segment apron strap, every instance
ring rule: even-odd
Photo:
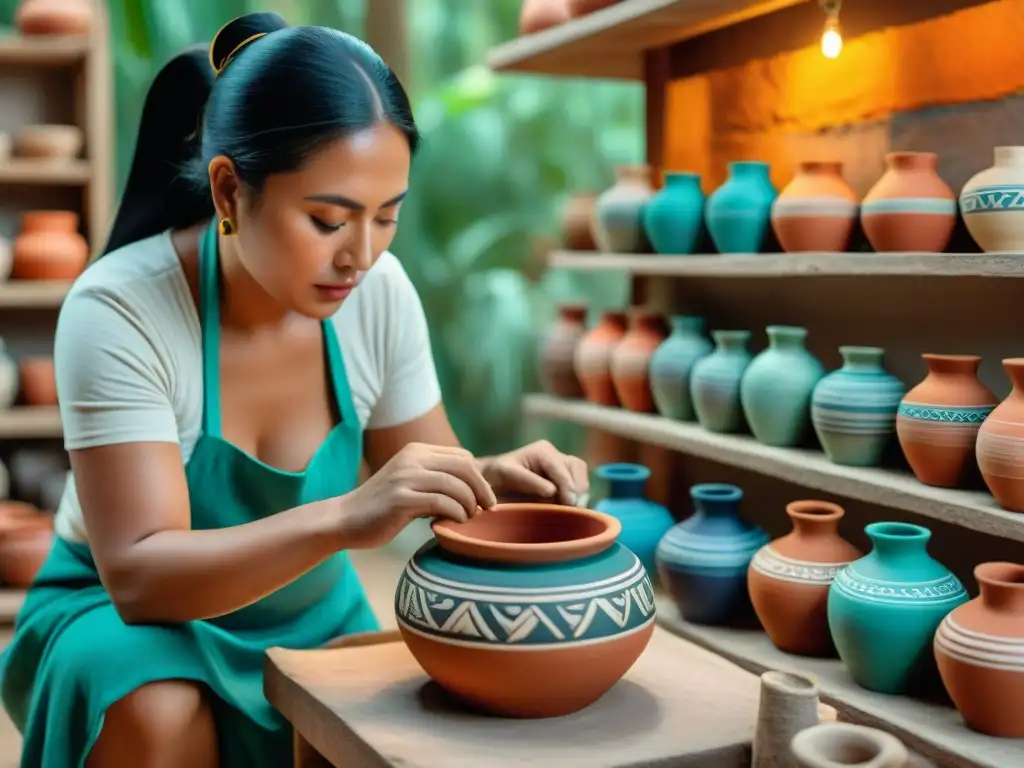
[[[202,366],[203,388],[202,433],[219,438],[221,429],[220,388],[220,357],[219,268],[218,237],[216,226],[211,222],[204,231],[199,244],[199,280],[198,299],[202,338]]]
[[[358,420],[344,363],[343,353],[337,335],[333,320],[329,318],[322,321],[323,336],[327,352],[329,369],[336,403],[339,410],[342,422],[350,426],[358,426]]]

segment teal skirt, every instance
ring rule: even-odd
[[[221,768],[280,768],[292,765],[291,729],[266,700],[263,691],[264,653],[268,647],[314,648],[337,636],[380,629],[347,554],[335,555],[344,560],[340,578],[315,605],[286,620],[252,627],[222,626],[207,620],[170,625],[127,625],[121,620],[100,580],[88,548],[56,538],[54,548],[32,586],[16,622],[13,641],[0,658],[0,699],[24,738],[21,768],[81,768],[99,735],[107,708],[139,687],[157,681],[175,679],[201,682],[212,694],[210,703],[218,729]]]

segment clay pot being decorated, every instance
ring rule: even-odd
[[[612,351],[610,359],[610,373],[617,397],[624,408],[636,412],[652,412],[654,407],[649,378],[649,363],[654,352],[666,337],[662,319],[658,313],[635,309],[630,314],[629,329]]]
[[[1003,365],[1012,383],[1013,387],[1007,398],[994,409],[990,415],[981,425],[977,435],[976,450],[977,462],[986,485],[1001,507],[1009,511],[1024,512],[1024,358],[1003,359]]]
[[[838,348],[843,359],[843,367],[826,375],[815,387],[811,399],[811,422],[826,455],[835,464],[866,467],[879,465],[895,433],[896,413],[907,388],[902,381],[882,368],[884,349],[876,347],[844,346]]]
[[[968,727],[983,734],[1005,738],[1024,738],[1024,712],[1020,705],[1024,698],[1024,565],[1004,562],[989,562],[978,565],[973,571],[980,588],[980,596],[949,613],[940,624],[934,639],[934,652],[943,683]]]
[[[888,169],[865,197],[861,205],[861,221],[866,236],[873,249],[880,252],[914,251],[919,252],[940,252],[944,250],[952,234],[957,214],[956,199],[951,190],[937,173],[937,154],[929,152],[895,152],[886,154]]]
[[[610,369],[612,352],[626,332],[627,317],[624,311],[609,311],[602,314],[600,321],[582,337],[576,346],[574,354],[574,369],[586,399],[596,404],[615,407],[620,403],[612,381]]]
[[[815,725],[801,731],[792,738],[791,749],[795,768],[913,768],[911,755],[899,739],[880,729],[849,723],[832,722]]]
[[[716,346],[712,352],[695,363],[691,372],[691,396],[696,417],[701,426],[710,431],[724,433],[741,431],[745,426],[743,412],[740,400],[740,387],[743,374],[751,360],[747,345],[751,335],[749,331],[735,330],[716,330],[711,334]]]
[[[665,172],[664,185],[643,209],[642,220],[647,238],[655,252],[665,254],[691,254],[698,249],[703,232],[705,198],[701,187],[699,174],[684,172]]]
[[[54,363],[52,357],[36,356],[29,356],[21,359],[19,366],[19,384],[23,400],[27,405],[36,406],[53,406],[58,404]]]
[[[783,250],[787,252],[838,252],[846,250],[858,214],[859,198],[842,176],[842,162],[800,162],[796,175],[782,191],[772,206],[771,221],[774,232]]]
[[[7,586],[24,589],[29,587],[50,553],[54,536],[53,515],[34,512],[32,516],[25,515],[16,519],[9,519],[0,524],[0,581]]]
[[[706,225],[715,248],[722,254],[737,253],[756,253],[761,250],[770,227],[771,208],[778,194],[769,177],[769,164],[757,161],[739,161],[729,163],[729,178],[708,199],[705,212]]]
[[[774,645],[785,652],[801,655],[824,656],[835,652],[828,625],[827,602],[829,589],[839,570],[864,554],[840,536],[837,528],[845,512],[839,505],[824,501],[807,500],[792,502],[786,506],[786,512],[793,524],[793,530],[788,534],[767,544],[755,554],[748,571],[748,582],[751,601],[758,618]]]
[[[593,238],[592,225],[595,210],[597,195],[589,193],[579,193],[571,196],[566,203],[562,211],[562,238],[565,245],[568,249],[576,251],[592,251],[597,248]]]
[[[597,700],[625,674],[645,649],[654,630],[655,610],[652,582],[636,555],[616,541],[622,527],[615,518],[595,511],[546,504],[500,504],[463,523],[436,521],[431,525],[436,538],[415,552],[399,579],[395,601],[397,624],[406,644],[427,675],[453,695],[486,712],[507,717],[553,717],[576,712]]]
[[[72,280],[80,274],[88,259],[88,247],[86,241],[78,231],[79,215],[69,211],[29,211],[22,214],[20,233],[14,243],[13,277],[17,279],[36,280]]]
[[[712,343],[704,336],[704,318],[694,316],[674,316],[669,319],[672,330],[669,336],[655,351],[651,358],[649,369],[650,383],[654,402],[658,412],[664,417],[691,422],[695,418],[690,389],[690,375],[696,362],[713,351]]]
[[[968,232],[982,250],[988,252],[1024,252],[1024,146],[1008,146],[994,148],[994,165],[973,176],[964,186],[959,197],[959,206]]]
[[[654,194],[650,181],[650,169],[647,165],[618,166],[615,170],[618,181],[598,197],[595,210],[593,235],[598,247],[601,251],[613,253],[639,253],[645,251],[647,244],[642,221],[642,210]]]
[[[755,438],[765,445],[788,447],[798,445],[803,441],[809,421],[809,411],[811,396],[815,386],[826,373],[820,361],[805,348],[807,330],[801,327],[776,325],[766,327],[770,346],[754,358],[746,369],[741,380],[740,397],[745,417]]]
[[[652,578],[656,578],[655,551],[663,535],[676,523],[666,507],[645,498],[645,485],[651,474],[650,469],[642,465],[626,463],[613,463],[599,466],[595,472],[597,478],[605,482],[608,488],[607,496],[592,507],[598,511],[608,514],[618,519],[622,526],[618,541],[639,557]]]
[[[520,34],[532,34],[568,21],[570,17],[567,0],[524,0],[521,7],[519,23]]]
[[[4,339],[0,338],[0,410],[8,409],[15,403],[20,388],[19,373],[18,365],[9,353]]]
[[[558,307],[558,320],[548,333],[542,344],[539,362],[539,370],[542,387],[546,393],[561,397],[574,398],[582,397],[583,392],[574,368],[574,353],[577,345],[586,332],[585,323],[587,309],[585,305],[567,304]]]
[[[969,600],[966,591],[955,575],[928,554],[926,545],[932,534],[927,528],[907,523],[880,522],[868,525],[865,530],[873,545],[872,552],[839,571],[830,589],[827,607],[829,626],[840,657],[856,683],[869,690],[891,694],[914,692],[923,682],[935,676],[934,659],[930,649],[935,631],[946,614]]]
[[[901,402],[897,413],[896,430],[901,448],[917,479],[927,485],[952,488],[971,484],[978,474],[975,447],[980,427],[998,403],[998,398],[976,377],[981,358],[975,355],[954,355],[922,354],[929,372],[924,380],[908,392]]]
[[[719,625],[750,617],[752,613],[747,584],[747,570],[754,555],[768,540],[768,535],[761,528],[749,523],[739,515],[743,491],[738,486],[719,483],[705,483],[692,486],[690,493],[696,510],[693,515],[671,528],[660,541],[655,555],[661,582],[672,597],[683,619],[693,623]]]
[[[15,14],[15,24],[22,35],[85,35],[90,29],[93,17],[89,0],[22,0]]]

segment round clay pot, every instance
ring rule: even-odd
[[[655,408],[650,382],[649,371],[651,357],[667,335],[663,319],[660,314],[635,308],[630,314],[629,328],[611,354],[610,365],[611,378],[618,398],[624,408],[637,412],[653,412]]]
[[[26,523],[31,524],[38,520],[40,514],[37,508],[31,504],[23,501],[9,499],[0,500],[0,538],[10,530],[20,527]]]
[[[568,21],[570,17],[567,0],[524,0],[521,8],[519,25],[521,34],[532,34]]]
[[[626,332],[627,318],[625,311],[608,311],[603,314],[598,324],[584,335],[576,346],[574,357],[574,368],[586,399],[596,404],[614,407],[619,406],[619,400],[612,381],[610,369],[612,352],[619,343]]]
[[[28,588],[50,553],[54,536],[53,523],[53,515],[36,512],[34,518],[25,517],[16,521],[5,530],[0,529],[0,582],[16,588]]]
[[[640,253],[646,251],[648,244],[643,225],[643,210],[654,194],[650,179],[650,168],[646,165],[622,165],[615,168],[616,182],[597,197],[593,222],[593,237],[600,251],[610,253]]]
[[[937,154],[928,152],[896,152],[885,155],[888,169],[864,198],[861,207],[861,220],[866,237],[876,252],[940,252],[944,250],[953,232],[957,215],[957,203],[952,191],[937,173]]]
[[[574,369],[574,353],[576,347],[586,332],[585,321],[587,309],[585,305],[577,304],[568,304],[558,307],[559,319],[547,335],[541,347],[540,353],[539,368],[542,387],[546,393],[560,397],[579,398],[583,396],[583,391]]]
[[[27,405],[36,406],[55,406],[58,402],[53,357],[31,356],[22,359],[19,365],[20,381],[20,388],[23,400]]]
[[[395,602],[397,625],[409,649],[428,676],[452,694],[475,707],[499,716],[528,718],[561,716],[580,710],[597,700],[625,674],[645,649],[654,630],[655,609],[652,583],[638,557],[616,541],[622,525],[609,515],[581,508],[517,502],[482,511],[465,523],[438,520],[431,525],[436,539],[425,544],[411,559],[399,579]]]
[[[579,193],[571,196],[566,203],[562,212],[562,237],[565,247],[574,251],[594,251],[597,247],[592,234],[593,219],[597,197],[596,193]]]
[[[74,280],[84,268],[88,259],[88,246],[85,239],[78,231],[79,215],[71,211],[28,211],[21,215],[21,231],[15,242],[14,251],[13,277],[17,279],[36,280]]]
[[[23,127],[14,138],[14,152],[17,157],[42,160],[66,161],[78,158],[84,143],[84,135],[82,129],[74,125],[36,125]]]
[[[829,589],[839,570],[864,554],[838,534],[838,525],[845,512],[841,506],[827,501],[806,500],[792,502],[786,506],[786,512],[793,524],[793,530],[788,534],[765,545],[754,556],[747,575],[751,600],[755,611],[770,640],[781,650],[791,654],[817,656],[832,655],[834,649],[827,618],[827,604]]]
[[[990,491],[1000,505],[1008,511],[1024,512],[1024,358],[1003,359],[1003,365],[1013,385],[1012,390],[1005,400],[997,406],[981,425],[977,437],[976,448],[977,462],[983,478]]]
[[[959,197],[959,203],[966,228],[977,244],[986,252],[1021,252],[1024,248],[1024,212],[1017,203],[1024,190],[1024,146],[1003,146],[994,148],[994,164],[971,178],[964,186]]]
[[[846,250],[857,217],[859,202],[856,194],[842,176],[842,164],[838,162],[802,162],[792,180],[782,191],[772,206],[771,220],[774,232],[783,250],[787,252],[840,252]]]
[[[89,32],[93,18],[92,9],[88,0],[22,0],[15,14],[15,24],[22,35],[84,35]]]

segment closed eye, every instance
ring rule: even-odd
[[[331,233],[336,232],[345,226],[345,221],[337,225],[332,225],[327,223],[315,216],[310,215],[310,218],[316,228],[324,233]]]

